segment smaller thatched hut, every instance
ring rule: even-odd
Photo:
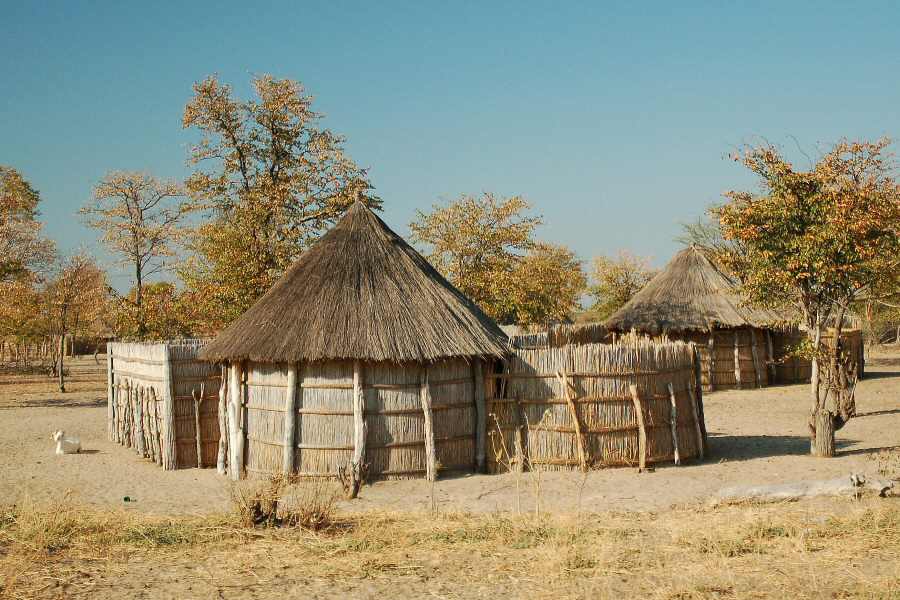
[[[774,364],[776,336],[787,323],[784,315],[775,311],[750,307],[743,303],[734,280],[719,268],[696,245],[681,250],[661,272],[620,309],[608,318],[605,324],[611,331],[628,332],[632,330],[655,336],[660,335],[696,343],[701,360],[703,390],[757,387],[768,385],[774,378]]]
[[[332,476],[349,465],[367,465],[370,478],[434,477],[438,469],[470,471],[485,466],[485,381],[492,359],[505,353],[506,336],[494,322],[447,281],[427,261],[363,204],[357,202],[328,233],[306,252],[262,298],[202,350],[202,359],[228,364],[229,468],[234,479],[242,473],[286,473],[304,476]]]

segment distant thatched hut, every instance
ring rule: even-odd
[[[438,469],[467,471],[485,466],[485,363],[503,355],[507,338],[495,323],[447,281],[430,264],[363,204],[357,202],[334,227],[305,253],[265,295],[202,351],[203,359],[228,364],[229,468],[234,479],[244,470],[250,474],[286,472],[307,476],[331,476],[349,464],[369,464],[369,477],[403,478],[421,476],[433,477]]]
[[[756,387],[768,385],[773,377],[773,357],[777,355],[774,349],[786,317],[775,311],[745,306],[732,278],[723,272],[698,247],[692,246],[679,252],[668,265],[626,304],[604,323],[611,330],[621,332],[635,331],[652,335],[666,335],[670,338],[696,342],[701,361],[701,375],[704,390]]]

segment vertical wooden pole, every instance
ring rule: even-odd
[[[775,360],[773,343],[771,330],[766,329],[766,336],[768,356],[768,360],[767,364],[768,368],[770,385],[774,385],[776,383],[777,375]]]
[[[353,387],[353,408],[354,430],[354,448],[352,460],[352,466],[357,473],[361,474],[365,463],[366,443],[365,402],[362,377],[362,366],[359,360],[354,360]]]
[[[646,470],[647,449],[647,434],[645,425],[644,412],[643,407],[638,392],[636,384],[630,384],[629,388],[633,403],[635,415],[638,427],[639,455],[639,471]]]
[[[577,413],[577,408],[572,397],[570,390],[569,381],[565,370],[558,372],[557,376],[562,388],[563,396],[567,404],[573,423],[579,456],[580,467],[583,472],[588,472],[588,463],[584,439],[580,420]]]
[[[711,328],[708,343],[708,382],[710,392],[715,390],[714,376],[715,374],[715,355],[714,332]]]
[[[762,387],[762,370],[760,366],[756,340],[755,329],[751,327],[750,329],[752,361],[753,363],[756,387],[758,388]]]
[[[158,462],[157,427],[155,405],[156,404],[155,393],[153,387],[149,387],[146,396],[146,408],[145,412],[147,416],[147,433],[149,448],[149,456],[153,462]]]
[[[220,370],[221,372],[218,403],[219,438],[217,456],[217,475],[226,475],[228,444],[230,435],[228,427],[228,419],[227,415],[228,409],[227,404],[228,374],[227,367],[223,365]]]
[[[670,422],[673,445],[673,452],[674,464],[677,466],[681,464],[680,453],[677,429],[677,402],[672,383],[668,383],[667,388],[669,393],[670,403]]]
[[[705,441],[701,425],[700,412],[697,397],[697,387],[693,377],[688,387],[693,420],[695,427],[696,442],[699,458],[704,458],[705,452]]]
[[[144,437],[143,401],[144,391],[143,386],[135,387],[134,399],[135,421],[135,435],[134,437],[135,441],[134,448],[139,456],[143,456],[145,452]]]
[[[293,363],[288,366],[287,378],[287,390],[285,408],[283,435],[283,473],[289,476],[294,472],[295,468],[296,443],[295,438],[296,432],[297,410],[298,382],[298,367],[296,363]]]
[[[115,428],[115,403],[114,368],[112,344],[108,344],[107,351],[107,401],[108,439],[113,442],[118,441]]]
[[[230,478],[235,481],[240,480],[243,470],[243,446],[241,422],[242,403],[241,377],[242,367],[240,361],[232,361],[228,369],[229,375],[228,406],[228,417],[230,433],[229,456],[230,462],[229,466]]]
[[[61,335],[59,343],[58,372],[58,377],[59,391],[63,393],[65,392],[64,372],[64,363],[65,341],[65,335]],[[27,343],[25,347],[26,353],[26,366],[27,364]]]
[[[177,468],[177,452],[175,418],[175,390],[170,348],[167,344],[163,344],[163,395],[164,440],[165,442],[163,468],[167,470],[173,470]]]
[[[432,406],[432,402],[428,380],[428,369],[427,365],[423,365],[420,376],[420,397],[424,418],[425,449],[426,467],[426,480],[435,482],[437,473],[437,467],[436,450],[434,436]]]
[[[736,328],[734,331],[734,370],[736,386],[739,389],[743,388],[742,387],[740,358],[739,339],[739,332]]]
[[[195,428],[196,460],[196,464],[198,468],[203,468],[202,451],[201,426],[200,421],[200,412],[204,398],[205,387],[202,382],[199,395],[194,388],[192,392],[193,408]]]
[[[485,473],[486,461],[486,445],[487,423],[486,396],[486,388],[484,379],[481,359],[475,359],[472,364],[475,408],[476,412],[475,435],[475,464],[476,472],[481,473]]]

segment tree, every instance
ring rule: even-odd
[[[185,310],[183,294],[180,294],[175,285],[169,282],[158,282],[144,285],[143,294],[143,310],[139,313],[134,298],[137,294],[137,289],[133,287],[125,299],[129,301],[119,303],[116,312],[115,332],[117,337],[125,338],[135,337],[139,325],[143,325],[142,339],[159,340],[186,337],[190,337],[193,333],[189,318]]]
[[[265,75],[253,79],[256,99],[243,101],[234,98],[231,87],[211,76],[194,85],[194,95],[185,108],[182,126],[199,130],[202,139],[191,150],[189,161],[198,168],[186,182],[194,206],[211,217],[195,230],[190,244],[195,256],[178,271],[189,289],[206,303],[205,311],[213,328],[224,326],[251,306],[321,232],[343,214],[357,198],[374,207],[380,207],[380,201],[369,193],[370,187],[364,171],[345,155],[343,138],[320,126],[322,116],[312,110],[312,100],[299,82]]]
[[[181,231],[181,224],[189,206],[183,201],[182,187],[174,182],[161,180],[145,173],[129,172],[110,172],[94,187],[93,198],[80,211],[88,224],[102,232],[102,242],[119,257],[121,264],[130,266],[134,275],[134,294],[123,300],[134,304],[135,326],[134,335],[142,339],[147,332],[147,318],[144,308],[144,288],[146,279],[166,267],[165,258],[174,256],[174,245]]]
[[[597,319],[604,320],[625,304],[657,274],[656,270],[650,268],[648,259],[633,255],[626,251],[621,251],[616,258],[612,258],[604,256],[595,257],[593,261],[592,284],[589,291],[595,302],[591,309]]]
[[[572,252],[564,247],[537,242],[533,239],[535,228],[542,223],[540,217],[528,216],[529,204],[519,196],[502,199],[486,192],[480,197],[465,195],[445,206],[435,205],[430,213],[417,212],[417,219],[410,225],[413,241],[424,246],[429,261],[463,293],[477,303],[488,314],[500,322],[529,324],[566,319],[578,304],[578,300],[585,283],[581,265]]]
[[[53,243],[41,236],[42,225],[36,219],[39,214],[37,206],[40,200],[39,194],[16,170],[9,167],[0,166],[0,283],[7,283],[17,279],[32,276],[45,269],[53,258],[55,249]]]
[[[511,281],[507,288],[510,299],[508,313],[502,317],[507,322],[513,322],[525,325],[567,321],[580,307],[580,298],[587,284],[580,261],[572,251],[564,246],[540,242],[536,242],[529,252],[519,260],[517,266],[511,273]]]
[[[836,340],[840,338],[844,317],[851,304],[862,295],[897,289],[900,276],[900,189],[894,178],[895,165],[887,149],[890,142],[884,139],[874,142],[839,142],[808,171],[798,171],[771,146],[754,147],[735,157],[762,179],[763,192],[760,196],[742,190],[728,193],[729,202],[715,211],[726,239],[739,243],[742,251],[725,253],[725,262],[737,275],[750,302],[776,307],[793,306],[801,316],[806,330],[812,366],[810,432],[812,453],[821,457],[834,455],[834,435],[854,414],[855,375],[848,371],[848,360],[837,343],[832,350],[822,344],[822,330],[833,323]]]
[[[93,258],[83,252],[61,260],[56,267],[56,271],[48,281],[43,292],[43,311],[46,334],[59,336],[58,372],[60,392],[65,392],[64,369],[64,339],[69,334],[77,334],[94,330],[106,307],[108,287],[105,274],[97,265]]]

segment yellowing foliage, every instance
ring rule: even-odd
[[[526,215],[531,206],[519,196],[502,199],[486,192],[480,197],[465,195],[445,206],[435,205],[430,213],[418,211],[416,220],[410,224],[413,240],[424,246],[429,261],[462,292],[477,303],[488,314],[501,323],[535,324],[568,319],[578,307],[580,296],[585,286],[585,278],[579,261],[572,251],[564,247],[534,241],[534,230],[542,222],[540,217]]]

